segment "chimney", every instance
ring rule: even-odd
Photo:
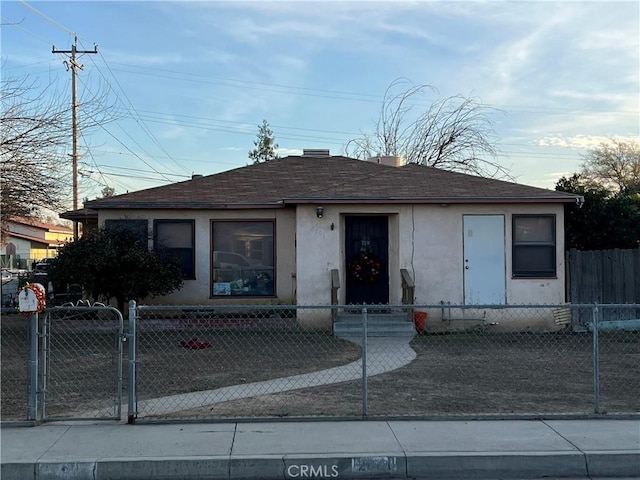
[[[385,165],[398,167],[403,165],[403,160],[401,156],[384,156],[378,155],[380,156],[371,157],[367,160],[371,162]]]
[[[203,177],[203,175],[201,174],[192,174],[192,180],[198,179]]]
[[[330,155],[330,150],[328,149],[303,149],[303,157],[329,157]]]

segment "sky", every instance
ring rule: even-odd
[[[374,131],[386,89],[399,78],[406,87],[424,84],[434,87],[414,102],[416,113],[436,100],[456,95],[472,97],[490,109],[500,163],[518,183],[552,189],[559,178],[578,171],[586,153],[610,137],[639,138],[640,134],[640,3],[636,1],[351,1],[137,1],[1,1],[1,65],[3,78],[27,77],[61,101],[71,102],[71,74],[63,64],[69,57],[51,50],[70,50],[76,35],[79,50],[99,50],[79,57],[78,94],[81,101],[98,96],[113,120],[90,130],[83,130],[80,117],[80,199],[95,199],[107,185],[118,194],[189,179],[192,174],[207,175],[245,166],[262,120],[267,120],[279,146],[278,155],[301,154],[304,148],[329,149],[332,155],[344,154],[348,141]]]

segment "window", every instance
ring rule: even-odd
[[[105,230],[121,230],[134,233],[140,240],[142,246],[148,249],[148,221],[145,219],[141,220],[121,219],[107,219],[105,222]]]
[[[556,238],[555,215],[513,215],[513,263],[512,267],[514,277],[556,277]]]
[[[159,252],[162,256],[176,256],[182,261],[182,270],[184,278],[189,279],[195,279],[195,224],[194,220],[154,220],[154,249]]]
[[[275,296],[274,284],[274,221],[214,221],[212,225],[212,236],[213,242],[212,261],[213,267],[212,271],[213,295],[218,296],[238,295],[243,296]]]

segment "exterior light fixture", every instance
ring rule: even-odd
[[[316,209],[316,214],[318,218],[322,218],[323,216],[324,211],[324,207],[322,206],[317,206]]]

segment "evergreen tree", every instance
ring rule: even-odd
[[[129,300],[139,300],[149,297],[165,295],[182,287],[183,283],[182,269],[180,260],[163,254],[164,252],[150,251],[135,232],[117,229],[107,229],[84,235],[79,239],[64,246],[50,267],[49,274],[55,288],[67,284],[80,284],[95,302],[116,298],[119,311],[124,312],[125,303]]]
[[[279,145],[275,143],[273,132],[269,127],[268,121],[264,120],[261,126],[259,126],[259,131],[257,135],[257,139],[253,141],[255,148],[247,154],[254,164],[265,162],[279,158],[276,152]]]
[[[640,244],[640,195],[627,188],[619,192],[615,192],[602,185],[597,184],[590,181],[579,174],[575,174],[569,178],[563,177],[556,183],[556,190],[581,195],[585,198],[584,205],[565,204],[565,249],[575,248],[584,251],[592,250],[623,249],[637,248]]]

